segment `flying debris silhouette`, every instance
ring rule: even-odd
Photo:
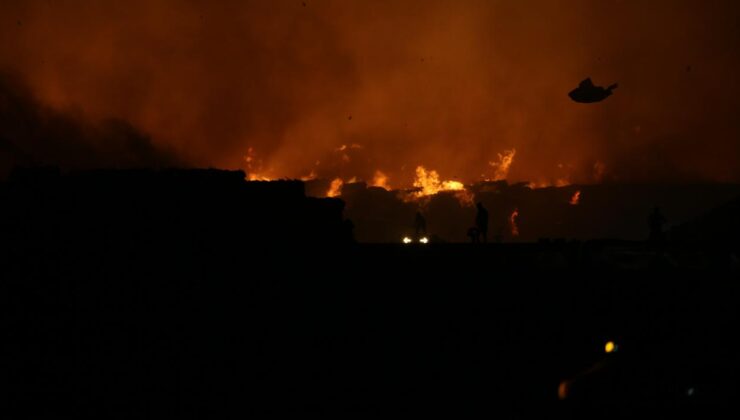
[[[571,91],[568,95],[573,101],[581,103],[593,103],[602,101],[612,94],[612,91],[619,86],[615,83],[606,88],[594,85],[589,77],[581,82],[577,88]]]

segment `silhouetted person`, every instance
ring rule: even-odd
[[[417,212],[415,216],[415,220],[414,224],[415,228],[415,232],[416,238],[427,235],[426,222],[426,221],[421,212]]]
[[[666,220],[662,214],[658,206],[656,206],[648,218],[648,222],[650,231],[650,235],[649,239],[651,242],[658,243],[663,242],[664,238],[663,226],[666,222]]]
[[[592,103],[602,101],[612,94],[613,89],[615,89],[619,86],[617,84],[613,84],[607,88],[600,87],[593,84],[589,77],[581,82],[577,88],[571,91],[568,95],[573,101],[581,103]]]
[[[482,202],[478,202],[477,204],[476,227],[479,237],[482,237],[482,242],[487,242],[488,225],[489,217],[488,211],[483,207]]]
[[[480,236],[477,228],[475,227],[470,227],[467,232],[467,236],[471,238],[471,243],[475,244],[480,242]]]

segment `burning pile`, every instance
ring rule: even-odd
[[[403,194],[399,197],[405,201],[418,201],[435,195],[441,192],[454,192],[454,195],[458,200],[462,206],[468,207],[473,205],[474,199],[474,195],[466,189],[464,184],[458,181],[446,180],[440,180],[439,174],[434,170],[428,170],[422,166],[416,167],[416,176],[413,185],[417,189],[410,194]]]
[[[413,186],[420,189],[417,193],[418,197],[434,195],[442,191],[460,191],[465,190],[465,186],[460,182],[447,180],[441,181],[438,173],[434,170],[427,171],[423,166],[418,166],[416,169],[416,177],[414,181]]]

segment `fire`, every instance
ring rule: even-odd
[[[302,177],[300,179],[305,182],[305,181],[309,181],[313,180],[317,178],[316,172],[312,170],[309,174],[309,175]]]
[[[530,182],[527,184],[530,189],[536,189],[556,187],[559,188],[565,187],[571,185],[570,181],[566,178],[558,178],[554,182],[550,181],[544,181]]]
[[[533,189],[547,188],[552,186],[549,182],[543,181],[539,181],[537,182],[529,182],[528,184],[528,188]]]
[[[379,187],[384,189],[387,190],[391,190],[391,188],[388,183],[388,178],[384,173],[377,169],[374,175],[373,180],[371,185],[375,187]]]
[[[399,198],[406,202],[415,201],[432,196],[440,192],[449,191],[454,192],[455,198],[459,201],[461,206],[468,207],[473,206],[474,202],[474,194],[467,190],[464,184],[457,181],[447,180],[441,181],[439,175],[435,170],[427,170],[422,166],[416,167],[416,176],[413,185],[420,190],[412,193],[403,193],[399,194]]]
[[[441,181],[438,173],[433,170],[428,171],[422,166],[418,166],[416,169],[416,178],[413,184],[416,187],[422,190],[418,192],[418,196],[429,196],[434,195],[441,191],[459,191],[466,190],[463,183],[456,181]]]
[[[568,179],[564,178],[561,178],[556,180],[555,185],[557,187],[564,187],[570,185],[570,181]]]
[[[249,181],[272,181],[274,178],[268,176],[261,172],[262,166],[262,160],[257,158],[254,149],[251,147],[249,147],[246,156],[243,157],[246,163],[246,170],[247,174],[246,179]]]
[[[251,173],[247,175],[246,179],[249,181],[273,181],[273,178],[260,174],[255,173]]]
[[[579,204],[580,200],[581,191],[579,190],[577,190],[570,199],[569,204],[574,206]]]
[[[516,149],[509,149],[511,150],[506,150],[502,153],[498,153],[498,161],[492,161],[488,164],[495,169],[494,176],[494,180],[505,180],[508,176],[509,171],[510,167],[513,162],[516,153]]]
[[[327,197],[337,197],[341,195],[341,190],[344,183],[342,179],[340,178],[336,178],[331,182],[329,190],[327,192]]]
[[[518,237],[519,235],[519,231],[517,223],[517,219],[519,215],[519,213],[518,209],[515,209],[512,213],[509,219],[511,228],[511,233],[513,237]]]

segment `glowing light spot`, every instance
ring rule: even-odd
[[[608,341],[605,345],[605,347],[604,348],[606,353],[612,353],[616,351],[617,349],[617,348],[616,344],[612,341]]]
[[[408,244],[413,242],[411,238],[407,237],[404,237],[402,240],[402,241],[404,244]]]
[[[427,244],[429,241],[430,240],[426,237],[422,237],[419,241],[420,243]]]
[[[695,391],[696,390],[692,387],[687,389],[687,397],[688,395],[690,397],[694,395]]]

